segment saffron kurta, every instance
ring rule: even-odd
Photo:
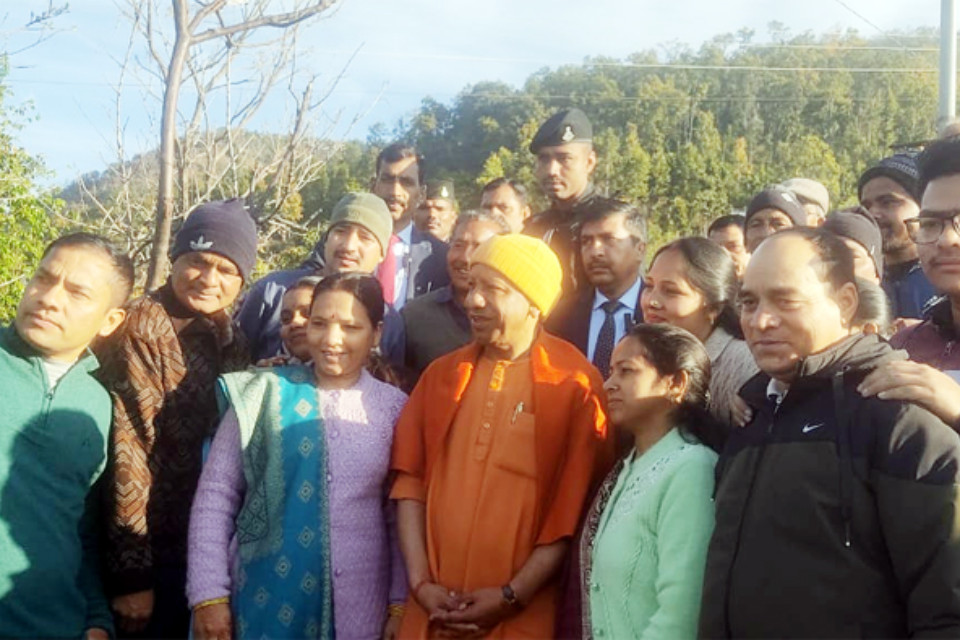
[[[427,549],[432,579],[453,590],[466,591],[506,584],[527,561],[533,549],[574,535],[587,494],[608,468],[612,449],[599,399],[600,379],[592,365],[572,345],[542,333],[532,348],[528,358],[507,363],[481,357],[478,345],[470,345],[437,360],[424,374],[398,424],[391,465],[399,473],[391,498],[425,500],[427,508]],[[552,583],[540,592],[524,610],[495,629],[489,637],[548,637],[552,636],[558,586]],[[427,637],[429,625],[424,610],[410,597],[400,637]]]

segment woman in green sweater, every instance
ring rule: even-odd
[[[605,385],[609,402],[608,416],[612,424],[633,434],[634,447],[607,477],[589,512],[581,539],[581,574],[583,601],[583,634],[589,638],[695,638],[706,554],[714,520],[712,498],[716,453],[704,444],[712,430],[706,409],[711,361],[699,340],[688,332],[675,326],[641,324],[634,327],[615,348],[611,361],[611,374]]]

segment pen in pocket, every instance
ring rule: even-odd
[[[513,412],[511,423],[515,423],[518,417],[523,410],[524,404],[521,400],[516,406]]]

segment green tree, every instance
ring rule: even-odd
[[[54,231],[49,213],[61,204],[38,187],[37,180],[43,173],[42,164],[16,144],[13,135],[24,112],[5,105],[7,90],[2,81],[6,74],[5,62],[0,61],[0,321],[6,323],[12,319],[27,279],[38,262],[45,246],[52,238]]]
[[[540,123],[558,108],[574,106],[583,109],[593,122],[599,162],[594,180],[600,191],[642,204],[648,211],[652,247],[679,234],[701,233],[709,219],[744,206],[763,185],[799,176],[818,178],[827,186],[835,205],[855,201],[857,178],[868,164],[892,152],[892,145],[928,139],[935,134],[937,33],[924,28],[904,34],[914,46],[906,50],[892,37],[867,38],[853,31],[793,35],[783,24],[771,24],[765,39],[748,30],[719,35],[697,49],[682,44],[659,50],[638,51],[622,60],[589,57],[583,64],[537,70],[520,88],[490,80],[467,86],[448,104],[425,96],[419,109],[393,126],[373,126],[365,141],[342,144],[319,140],[310,147],[328,164],[284,206],[283,220],[315,235],[337,200],[347,191],[369,187],[376,152],[397,139],[414,143],[425,156],[428,177],[454,179],[461,208],[477,207],[481,186],[502,175],[521,181],[529,190],[535,212],[547,204],[533,176],[534,157],[527,148]],[[264,267],[285,265],[305,254],[303,231],[277,235],[263,246]],[[109,201],[111,193],[122,194],[124,186],[112,169],[91,177],[90,190]],[[253,202],[270,199],[269,185],[252,182],[253,171],[238,176],[242,184],[254,184]],[[86,207],[86,222],[102,219],[97,208]],[[154,167],[156,154],[146,154],[136,161]],[[237,131],[236,137],[261,135],[269,147],[269,136]],[[156,170],[147,182],[156,184]]]

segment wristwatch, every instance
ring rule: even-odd
[[[502,587],[502,595],[504,603],[510,608],[518,609],[523,607],[517,595],[513,589],[508,583]]]

